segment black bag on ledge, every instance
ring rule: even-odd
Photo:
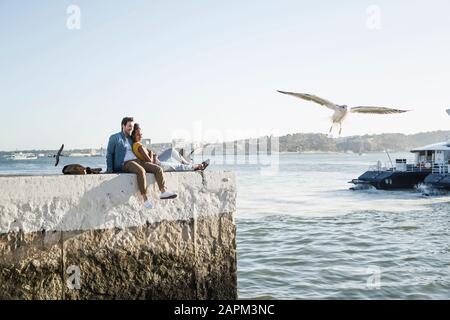
[[[97,174],[101,173],[102,169],[100,168],[95,168],[85,167],[81,165],[77,164],[75,164],[65,165],[62,171],[63,174],[72,175],[78,175],[93,174]]]

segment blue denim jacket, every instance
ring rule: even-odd
[[[123,132],[119,132],[111,136],[108,143],[106,159],[107,165],[107,173],[118,172],[122,172],[122,168],[126,153],[126,138]],[[129,140],[130,145],[134,145],[131,137],[128,137],[128,142]]]

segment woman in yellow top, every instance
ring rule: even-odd
[[[155,153],[152,150],[145,148],[141,142],[142,136],[141,130],[142,129],[138,128],[133,131],[134,136],[132,136],[134,142],[132,148],[133,153],[135,154],[137,158],[143,161],[157,164],[157,157]]]
[[[139,124],[136,123],[133,130],[132,135],[133,142],[132,150],[136,157],[141,160],[145,162],[149,162],[157,165],[162,167],[165,172],[178,171],[193,171],[204,170],[209,164],[209,160],[204,161],[200,164],[192,164],[182,160],[178,161],[160,161],[157,156],[152,150],[145,148],[141,142],[143,134]],[[184,159],[178,154],[175,158],[180,159]],[[175,150],[170,152],[176,152]]]

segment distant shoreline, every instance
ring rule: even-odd
[[[389,150],[389,152],[407,152],[416,147],[444,141],[450,141],[450,131],[436,130],[438,131],[422,132],[408,135],[399,133],[390,133],[342,137],[331,137],[322,133],[300,133],[288,134],[277,137],[271,137],[278,139],[280,153],[348,153],[352,152],[356,154],[365,153],[384,152],[384,150]],[[58,149],[28,149],[26,150],[0,150],[0,156],[8,154],[23,152],[23,153],[50,154],[56,154]],[[93,150],[100,154],[106,152],[106,148],[92,148],[68,149],[63,150],[67,153],[88,153]],[[244,154],[242,147],[246,142],[258,140],[254,138],[249,138],[228,142],[224,142],[228,145],[236,143],[242,148],[237,152]],[[171,146],[171,143],[154,143],[149,146],[155,149],[167,148]],[[219,148],[224,143],[211,143],[210,146],[216,146]],[[266,139],[269,137],[265,136],[257,139]],[[187,145],[192,144],[187,141]]]

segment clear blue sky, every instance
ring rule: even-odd
[[[424,1],[401,0],[393,1],[267,1],[263,0],[229,1],[136,1],[77,0],[70,1],[36,0],[0,0],[0,150],[40,148],[57,148],[62,142],[69,148],[105,146],[109,135],[119,130],[121,117],[128,115],[134,116],[142,125],[146,136],[156,142],[170,141],[177,129],[193,133],[195,123],[201,123],[204,139],[213,129],[218,138],[257,136],[276,129],[280,134],[299,132],[328,132],[330,110],[276,93],[275,89],[313,93],[342,104],[355,105],[382,105],[413,108],[413,113],[395,116],[352,116],[344,126],[343,135],[389,132],[409,133],[450,128],[450,120],[443,111],[450,106],[450,2],[446,0]],[[81,30],[66,29],[67,8],[72,3],[81,8]],[[381,10],[381,28],[375,31],[367,27],[367,8],[375,3]]]

